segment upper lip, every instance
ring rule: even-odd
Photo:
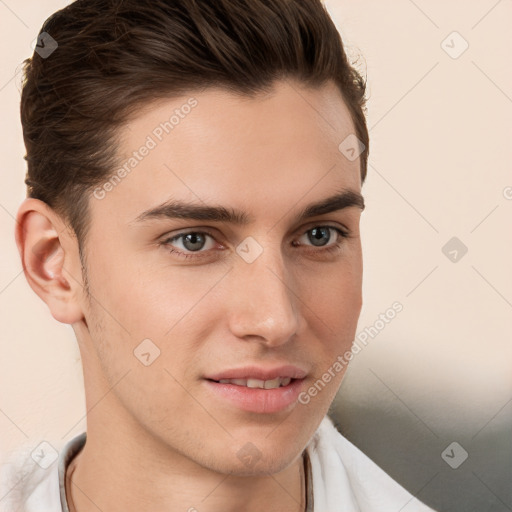
[[[220,372],[206,376],[207,379],[216,381],[230,379],[256,379],[265,381],[268,380],[272,380],[278,377],[297,379],[303,379],[308,373],[295,365],[282,365],[269,368],[265,368],[260,366],[248,366],[224,370]]]

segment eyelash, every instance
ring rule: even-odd
[[[198,251],[194,253],[186,253],[176,249],[169,243],[185,237],[190,234],[196,234],[207,235],[214,239],[215,239],[214,235],[208,231],[198,231],[192,230],[166,239],[161,242],[161,245],[165,246],[170,253],[175,254],[179,257],[187,259],[194,258],[199,259],[204,257],[208,257],[208,251]],[[320,248],[316,250],[314,249],[307,252],[329,254],[340,250],[343,243],[343,241],[339,241],[326,248]],[[332,229],[340,235],[342,239],[346,239],[350,236],[348,231],[345,231],[337,227],[329,225],[318,225],[309,229],[302,234],[304,234],[316,228],[327,228]]]

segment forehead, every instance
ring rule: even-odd
[[[101,201],[93,201],[93,214],[115,213],[121,223],[129,222],[143,211],[172,197],[197,202],[213,202],[247,210],[253,207],[255,216],[263,212],[269,216],[282,215],[283,210],[304,198],[306,202],[331,195],[332,191],[343,189],[360,190],[360,160],[348,160],[338,147],[355,130],[349,111],[337,87],[331,82],[317,89],[308,88],[296,82],[287,80],[276,83],[272,91],[251,97],[237,95],[223,89],[210,89],[177,98],[161,100],[147,105],[122,129],[118,165]]]

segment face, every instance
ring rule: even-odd
[[[275,473],[287,467],[299,456],[327,411],[340,385],[344,370],[332,371],[337,358],[351,348],[361,307],[362,263],[359,223],[362,209],[356,199],[361,190],[359,159],[351,161],[340,152],[339,144],[355,131],[343,99],[333,83],[315,90],[285,81],[277,82],[272,92],[248,99],[217,88],[148,106],[123,129],[119,152],[119,173],[96,189],[90,199],[91,225],[86,245],[88,282],[91,298],[81,297],[85,329],[76,328],[83,356],[86,389],[95,385],[98,396],[111,390],[110,418],[141,439],[201,467],[240,474]],[[331,376],[311,394],[307,392],[330,369]],[[326,208],[305,212],[310,205],[322,205]],[[334,206],[325,200],[342,195]]]

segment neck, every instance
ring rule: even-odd
[[[242,510],[249,512],[269,511],[290,512],[303,512],[306,504],[304,459],[300,456],[282,472],[271,475],[259,476],[240,476],[218,473],[198,466],[189,460],[185,461],[177,454],[166,452],[166,456],[148,451],[146,446],[141,450],[140,436],[136,437],[137,442],[123,438],[118,430],[110,429],[99,431],[88,426],[86,443],[83,449],[72,461],[66,473],[66,494],[70,512],[83,512],[91,509],[128,512],[144,510],[148,512],[232,512]]]

